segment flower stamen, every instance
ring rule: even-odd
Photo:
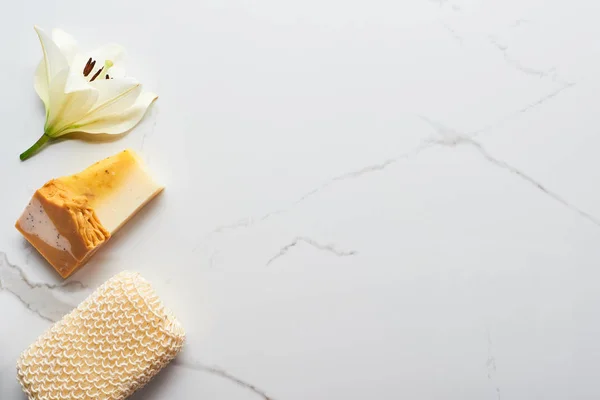
[[[93,82],[100,74],[104,68],[103,66],[101,69],[96,72],[90,80],[90,82]]]
[[[96,63],[97,62],[90,57],[87,62],[83,70],[83,73],[84,77],[87,77],[93,69]]]
[[[93,76],[90,80],[90,82],[93,82],[104,70],[104,72],[108,77],[108,70],[114,65],[112,61],[108,60],[106,60],[103,67],[98,70]]]

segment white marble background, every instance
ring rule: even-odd
[[[187,399],[303,400],[308,399],[599,399],[600,325],[600,123],[598,119],[600,79],[600,3],[596,0],[347,0],[224,0],[36,1],[6,3],[0,13],[0,122],[0,319],[0,399],[25,399],[15,379],[15,358],[41,333],[107,278],[123,269],[136,269],[149,279],[186,327],[189,342],[179,359],[134,398],[138,400]],[[44,113],[32,87],[33,72],[41,54],[32,25],[64,28],[90,47],[115,40],[129,48],[130,71],[161,96],[141,125],[119,141],[94,144],[75,141],[58,142],[23,164],[17,156],[41,134]],[[167,190],[65,284],[12,227],[34,190],[50,178],[71,173],[129,146],[141,153]]]

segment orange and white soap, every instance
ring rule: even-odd
[[[98,162],[76,174],[51,180],[36,191],[22,215],[16,223],[16,227],[23,235],[45,258],[64,279],[87,262],[92,255],[109,240],[112,235],[149,201],[162,191],[163,187],[155,182],[146,171],[140,158],[131,150],[126,150]]]

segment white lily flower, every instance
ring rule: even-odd
[[[124,77],[124,73],[115,65],[124,49],[117,45],[108,45],[88,53],[80,52],[74,39],[64,31],[54,29],[51,37],[36,25],[35,29],[42,45],[43,59],[36,70],[34,88],[46,107],[46,120],[42,137],[26,151],[20,155],[22,161],[35,154],[47,141],[75,132],[117,134],[130,130],[141,120],[150,104],[158,97],[154,94],[142,90],[141,84],[132,78]]]

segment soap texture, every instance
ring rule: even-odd
[[[180,324],[162,304],[149,283],[137,273],[125,271],[113,277],[94,292],[73,311],[55,324],[22,353],[17,363],[17,378],[30,400],[77,400],[81,399],[112,400],[123,400],[142,387],[177,355],[183,345],[185,334]]]
[[[82,266],[131,218],[146,204],[162,191],[163,187],[155,182],[145,168],[142,161],[133,150],[125,150],[93,164],[84,170],[75,174],[50,180],[35,192],[15,226],[21,233],[59,273],[65,279]]]

